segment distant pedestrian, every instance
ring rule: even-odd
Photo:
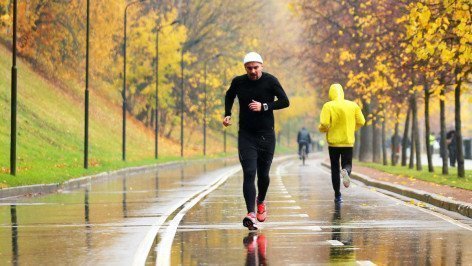
[[[325,143],[326,142],[322,139],[321,138],[318,142],[318,145],[319,151],[323,151]]]
[[[324,104],[321,112],[319,130],[325,133],[328,144],[331,167],[331,175],[332,183],[335,194],[335,203],[341,203],[342,199],[340,191],[340,175],[342,176],[344,186],[348,188],[350,181],[350,176],[352,168],[352,162],[353,148],[355,140],[355,131],[365,124],[365,119],[359,106],[354,102],[344,99],[344,92],[341,84],[331,84],[329,91],[329,95],[330,101]],[[342,169],[340,172],[340,159]]]
[[[394,134],[391,138],[391,150],[392,154],[391,156],[392,164],[394,165],[398,162],[400,155],[401,145],[402,139],[398,134]]]
[[[254,52],[250,52],[244,58],[244,66],[247,74],[235,77],[226,93],[225,100],[225,116],[223,122],[224,127],[231,125],[231,111],[235,98],[238,97],[240,107],[239,118],[238,149],[239,159],[243,169],[244,180],[243,183],[243,192],[246,204],[247,214],[243,220],[243,225],[250,230],[257,230],[256,221],[256,217],[259,222],[264,222],[267,216],[267,209],[265,199],[270,182],[269,173],[274,153],[276,140],[274,129],[274,110],[285,108],[289,106],[289,100],[285,92],[277,79],[270,74],[263,72],[263,62],[261,56]],[[256,198],[255,176],[257,172],[257,183],[258,193]],[[255,208],[257,200],[257,216],[255,213]]]
[[[455,167],[456,159],[457,154],[456,156],[457,151],[456,138],[455,130],[449,130],[451,131],[447,132],[446,137],[447,148],[449,153],[450,165],[451,167]]]
[[[431,154],[434,154],[434,148],[436,140],[436,138],[434,132],[432,132],[431,134],[430,132],[429,139],[429,143]]]

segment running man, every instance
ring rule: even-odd
[[[320,116],[320,123],[319,128],[320,132],[326,133],[326,137],[328,144],[329,153],[331,165],[331,176],[333,188],[335,192],[335,203],[341,203],[342,199],[340,191],[340,175],[342,176],[344,185],[347,189],[350,183],[349,177],[352,169],[352,162],[353,148],[355,140],[355,131],[365,124],[365,119],[360,108],[355,102],[349,101],[344,99],[343,87],[339,84],[331,84],[329,91],[329,95],[330,101],[324,104]],[[341,173],[339,162],[341,158]]]
[[[244,179],[243,188],[243,192],[246,204],[247,214],[243,221],[243,225],[250,230],[256,230],[257,226],[256,217],[259,222],[264,222],[267,216],[267,208],[265,200],[266,195],[270,182],[269,173],[274,153],[276,142],[274,128],[274,117],[273,110],[282,109],[289,106],[289,100],[278,80],[269,73],[263,72],[263,61],[260,55],[254,52],[249,52],[243,59],[246,75],[237,76],[233,79],[225,97],[225,116],[223,122],[224,127],[231,125],[231,111],[235,97],[238,97],[240,108],[239,120],[238,149],[239,157],[243,170]],[[256,198],[255,176],[257,172],[257,187],[258,193]],[[257,216],[255,213],[255,208],[257,200]]]

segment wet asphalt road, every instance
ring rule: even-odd
[[[444,216],[386,196],[374,190],[354,183],[347,189],[342,189],[344,201],[340,206],[334,204],[329,172],[321,166],[318,159],[308,159],[308,165],[302,166],[297,159],[274,162],[271,172],[271,183],[267,199],[269,211],[268,219],[257,232],[250,232],[241,225],[246,211],[242,194],[242,174],[236,161],[206,163],[201,162],[165,168],[153,173],[115,178],[92,184],[83,189],[33,198],[0,201],[0,265],[16,264],[21,265],[67,265],[122,265],[143,264],[202,265],[211,264],[244,265],[268,264],[275,265],[297,264],[312,265],[337,263],[341,264],[380,265],[390,264],[405,265],[472,265],[472,232],[468,220],[456,221]]]

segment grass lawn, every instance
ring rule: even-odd
[[[449,175],[442,175],[442,167],[435,167],[433,174],[427,171],[427,166],[423,166],[423,171],[418,171],[415,169],[409,169],[408,167],[385,165],[374,163],[359,162],[355,162],[360,165],[372,168],[396,175],[412,178],[449,186],[472,190],[472,170],[465,170],[465,178],[459,178],[457,175],[457,168],[449,167]]]

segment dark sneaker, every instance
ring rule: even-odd
[[[267,209],[265,201],[261,203],[258,203],[257,206],[257,220],[260,222],[264,222],[266,220],[267,216]]]
[[[256,216],[254,212],[249,212],[243,220],[243,225],[249,229],[250,230],[257,230],[256,221]]]
[[[342,203],[343,201],[342,197],[341,196],[340,194],[339,196],[335,196],[335,201],[334,199],[335,203]]]
[[[342,169],[341,171],[341,175],[343,184],[346,188],[348,188],[350,184],[350,178],[347,170],[346,169]]]

